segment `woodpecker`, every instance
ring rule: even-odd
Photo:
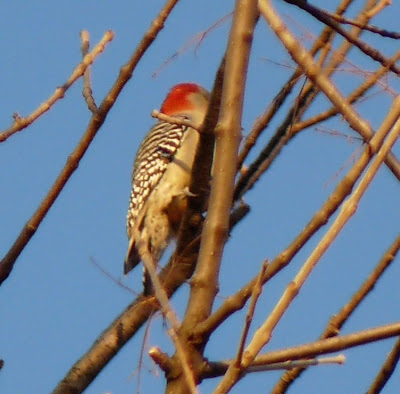
[[[127,218],[127,233],[129,240],[129,244],[124,266],[124,275],[132,270],[142,259],[139,246],[144,244],[156,265],[170,241],[176,237],[187,204],[193,161],[199,139],[198,132],[190,127],[170,123],[163,121],[158,121],[149,131],[140,145],[134,162],[132,178],[132,187]],[[192,123],[198,125],[202,123],[206,114],[209,100],[209,92],[195,83],[182,83],[175,86],[170,90],[161,107],[160,112],[176,118],[188,120]],[[152,290],[151,282],[145,270],[143,280],[145,294],[149,294]]]

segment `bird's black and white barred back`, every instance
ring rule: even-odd
[[[135,223],[140,211],[143,207],[150,193],[157,185],[181,144],[183,140],[183,135],[187,128],[186,126],[177,125],[164,122],[158,122],[149,132],[140,145],[135,161],[132,176],[132,187],[128,212],[127,217],[127,231],[128,237],[132,236],[131,232],[135,224],[140,228],[140,224]]]

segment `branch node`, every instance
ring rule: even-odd
[[[169,374],[172,368],[171,358],[166,353],[162,352],[160,348],[156,346],[150,349],[148,353],[151,358],[164,372],[167,376]]]

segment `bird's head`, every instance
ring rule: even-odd
[[[209,92],[207,90],[195,83],[182,83],[176,85],[170,90],[163,103],[160,112],[170,116],[187,116],[192,122],[200,124],[203,120],[206,113],[210,96]]]

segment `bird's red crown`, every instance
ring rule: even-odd
[[[161,112],[167,115],[171,115],[179,113],[184,111],[193,109],[195,105],[190,99],[190,95],[196,93],[200,93],[200,88],[198,84],[192,83],[180,83],[182,84],[175,85],[169,92],[162,105],[160,112]]]

